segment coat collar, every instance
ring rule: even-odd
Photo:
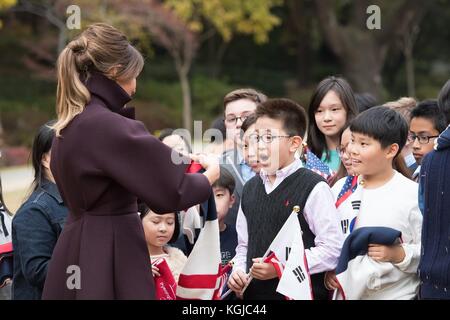
[[[101,99],[110,110],[128,118],[135,119],[135,112],[134,108],[124,106],[132,99],[123,88],[114,81],[108,78],[102,74],[98,72],[92,72],[88,78],[84,82],[90,93]]]

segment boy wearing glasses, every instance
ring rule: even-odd
[[[224,98],[223,107],[224,105],[224,122],[226,130],[227,138],[234,140],[234,148],[223,153],[221,157],[221,168],[225,168],[232,174],[236,184],[234,195],[236,200],[234,205],[230,210],[226,218],[225,223],[235,225],[238,210],[243,187],[246,181],[250,180],[255,175],[250,166],[245,163],[242,150],[241,131],[241,126],[246,119],[255,112],[257,105],[267,100],[265,95],[253,89],[237,89],[227,94]]]
[[[413,180],[418,181],[421,163],[424,156],[433,150],[435,140],[446,127],[446,123],[444,115],[441,113],[436,100],[426,100],[420,103],[411,111],[410,131],[408,137],[408,141],[412,143],[413,151],[413,155],[419,167],[415,171],[413,175]]]
[[[332,193],[328,185],[320,175],[302,167],[300,160],[294,157],[297,150],[301,147],[306,128],[307,118],[303,108],[289,99],[273,99],[260,104],[256,111],[256,124],[258,157],[261,167],[260,175],[252,178],[244,187],[241,203],[237,219],[238,244],[234,261],[233,272],[227,284],[238,296],[242,296],[242,290],[246,287],[249,274],[254,278],[249,284],[243,295],[243,299],[256,300],[277,300],[285,298],[276,291],[279,280],[273,264],[261,262],[261,258],[277,234],[296,205],[300,206],[299,220],[302,230],[302,236],[315,299],[328,299],[328,292],[324,285],[324,272],[332,269],[336,266],[342,245],[343,237]]]

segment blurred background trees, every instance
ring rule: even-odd
[[[256,87],[270,96],[289,96],[307,108],[312,90],[322,78],[332,74],[342,75],[350,81],[356,92],[370,92],[382,102],[407,95],[415,96],[419,99],[434,98],[450,73],[450,32],[448,26],[450,19],[450,0],[395,0],[391,1],[345,0],[133,0],[126,1],[111,0],[0,0],[0,131],[3,127],[3,145],[30,145],[32,136],[39,125],[55,116],[54,103],[56,87],[54,67],[58,52],[80,31],[66,28],[67,7],[74,2],[80,6],[82,27],[96,21],[108,22],[123,30],[146,57],[146,66],[138,81],[138,92],[132,103],[137,109],[137,116],[152,131],[168,127],[191,127],[193,120],[203,120],[203,130],[222,112],[221,105],[224,94],[237,87]],[[377,4],[381,10],[381,30],[367,30],[367,6],[371,4]]]

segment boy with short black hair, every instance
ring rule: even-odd
[[[291,213],[294,206],[298,205],[301,209],[299,217],[307,262],[311,278],[314,299],[327,299],[329,294],[324,285],[324,272],[336,267],[343,240],[342,234],[332,192],[324,179],[316,173],[302,167],[301,161],[294,156],[297,150],[301,148],[306,129],[307,119],[305,110],[291,99],[273,99],[260,104],[256,111],[256,128],[258,136],[258,159],[262,167],[260,175],[252,178],[244,187],[241,204],[237,220],[238,244],[234,261],[233,272],[228,282],[229,287],[240,296],[248,280],[247,272],[254,278],[249,284],[244,293],[243,299],[285,299],[276,290],[279,281],[274,266],[268,263],[261,262],[261,258]]]
[[[212,186],[213,192],[215,197],[215,201],[219,225],[220,237],[220,244],[222,261],[222,265],[225,265],[234,257],[237,244],[237,235],[235,225],[227,224],[225,223],[225,219],[235,200],[235,196],[233,194],[235,187],[235,182],[233,177],[227,170],[222,168],[220,173],[220,177]]]
[[[446,127],[446,119],[444,114],[438,105],[437,100],[426,100],[421,102],[412,110],[409,128],[408,142],[412,144],[414,157],[418,166],[412,174],[412,179],[417,182],[419,182],[421,166],[424,156],[433,151],[436,140]],[[424,209],[424,202],[422,189],[424,185],[419,185],[419,192],[418,197],[419,207],[422,213]]]
[[[446,127],[446,120],[443,114],[439,108],[436,100],[426,100],[419,103],[411,112],[411,117],[409,129],[408,141],[413,145],[413,153],[416,163],[420,166],[414,171],[413,178],[417,183],[421,162],[424,156],[433,150],[435,140]]]

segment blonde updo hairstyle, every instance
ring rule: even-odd
[[[53,128],[57,137],[61,136],[60,132],[67,126],[74,117],[82,112],[90,100],[90,93],[83,83],[89,76],[92,71],[98,72],[115,81],[120,81],[127,82],[137,77],[142,70],[144,63],[143,57],[137,49],[132,46],[125,35],[115,28],[107,24],[101,23],[97,23],[89,26],[78,36],[68,44],[60,54],[57,61],[57,76],[58,82],[57,87],[56,110],[58,119]]]

